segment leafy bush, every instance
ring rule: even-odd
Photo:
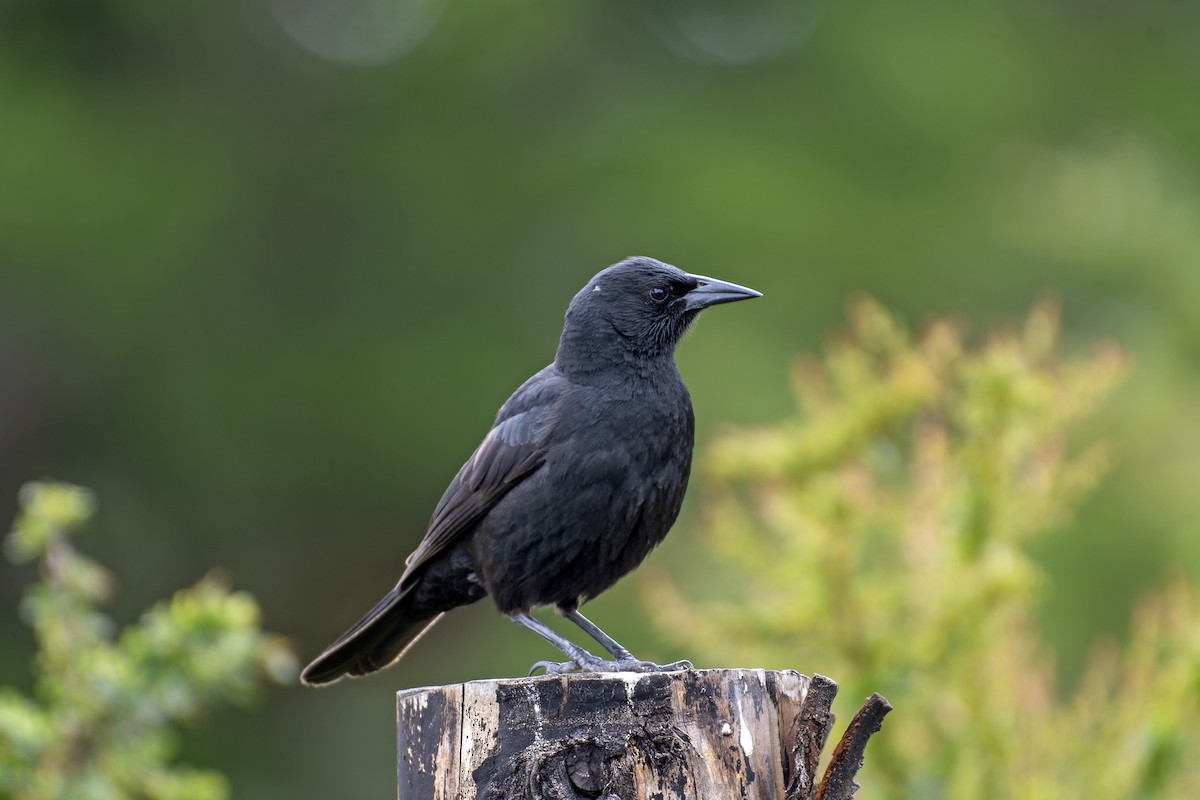
[[[222,775],[172,764],[176,749],[174,727],[223,702],[244,704],[254,697],[263,675],[283,683],[296,671],[292,656],[280,638],[260,632],[260,613],[252,596],[233,591],[212,576],[147,611],[138,623],[117,634],[115,623],[97,609],[113,592],[113,575],[72,548],[69,538],[93,515],[94,498],[86,489],[60,484],[28,484],[20,494],[21,512],[6,543],[7,554],[16,562],[39,560],[43,578],[26,592],[21,610],[34,632],[38,646],[34,695],[30,698],[9,687],[0,687],[0,796],[17,800],[115,800],[134,797],[156,800],[220,800],[230,794]]]
[[[1052,651],[1039,637],[1033,611],[1043,576],[1027,551],[1032,539],[1053,534],[1097,485],[1113,457],[1108,444],[1074,442],[1071,433],[1123,375],[1122,355],[1110,345],[1083,359],[1055,356],[1059,313],[1052,302],[1038,305],[1021,328],[999,329],[975,347],[953,323],[938,320],[916,339],[876,303],[864,299],[852,307],[848,336],[832,346],[823,361],[801,361],[793,377],[798,413],[765,429],[730,432],[711,445],[702,464],[709,504],[702,524],[711,547],[744,591],[718,602],[687,599],[693,592],[662,581],[646,588],[664,632],[701,658],[719,662],[735,651],[744,662],[814,669],[844,681],[842,715],[873,689],[884,693],[898,709],[869,747],[863,794],[900,798],[1068,798],[1200,797],[1200,614],[1182,579],[1138,609],[1124,650],[1110,643],[1098,648],[1077,691],[1065,698],[1055,689]]]

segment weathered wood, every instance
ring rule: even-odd
[[[784,800],[812,800],[818,788],[818,767],[821,754],[834,721],[831,707],[838,690],[836,683],[822,675],[815,674],[810,680],[796,720],[795,731],[791,740],[792,770]]]
[[[864,703],[852,720],[832,754],[830,764],[816,794],[816,800],[850,800],[859,787],[853,778],[863,764],[865,747],[869,738],[881,729],[883,717],[893,709],[890,703],[878,693],[874,693]]]
[[[876,710],[846,734],[821,784],[816,783],[817,761],[834,719],[828,708],[838,687],[825,677],[758,670],[704,670],[687,672],[578,674],[477,682],[400,691],[398,701],[399,800],[593,800],[744,798],[748,800],[808,800],[823,793],[826,800],[848,798],[867,738],[876,730],[885,711]]]

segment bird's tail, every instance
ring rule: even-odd
[[[369,612],[306,667],[301,674],[301,682],[311,687],[332,684],[347,675],[354,677],[366,675],[385,668],[400,658],[404,653],[442,614],[430,616],[417,615],[413,613],[414,586],[396,587],[377,603]]]

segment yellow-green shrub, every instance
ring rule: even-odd
[[[1122,356],[1114,346],[1102,346],[1086,359],[1056,356],[1058,316],[1054,303],[1040,303],[1021,327],[1000,328],[974,346],[955,324],[937,320],[916,338],[873,300],[854,304],[847,335],[830,347],[823,360],[802,360],[794,371],[795,416],[762,429],[730,432],[713,442],[701,463],[706,505],[701,521],[708,544],[729,573],[719,580],[738,589],[715,601],[661,580],[646,588],[662,630],[702,661],[725,663],[732,651],[742,663],[819,671],[843,682],[842,718],[872,689],[887,695],[897,709],[868,749],[863,796],[898,798],[1200,798],[1200,614],[1182,579],[1138,609],[1125,650],[1110,645],[1096,651],[1078,690],[1068,698],[1055,691],[1052,652],[1040,638],[1033,611],[1042,575],[1027,551],[1031,539],[1053,533],[1099,482],[1113,455],[1106,443],[1074,442],[1071,428],[1097,406],[1123,374]]]

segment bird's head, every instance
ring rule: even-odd
[[[573,299],[568,309],[557,359],[560,367],[599,367],[605,361],[670,356],[682,336],[701,310],[709,306],[762,296],[759,292],[739,285],[685,272],[671,265],[646,257],[638,256],[623,260],[595,275]]]

